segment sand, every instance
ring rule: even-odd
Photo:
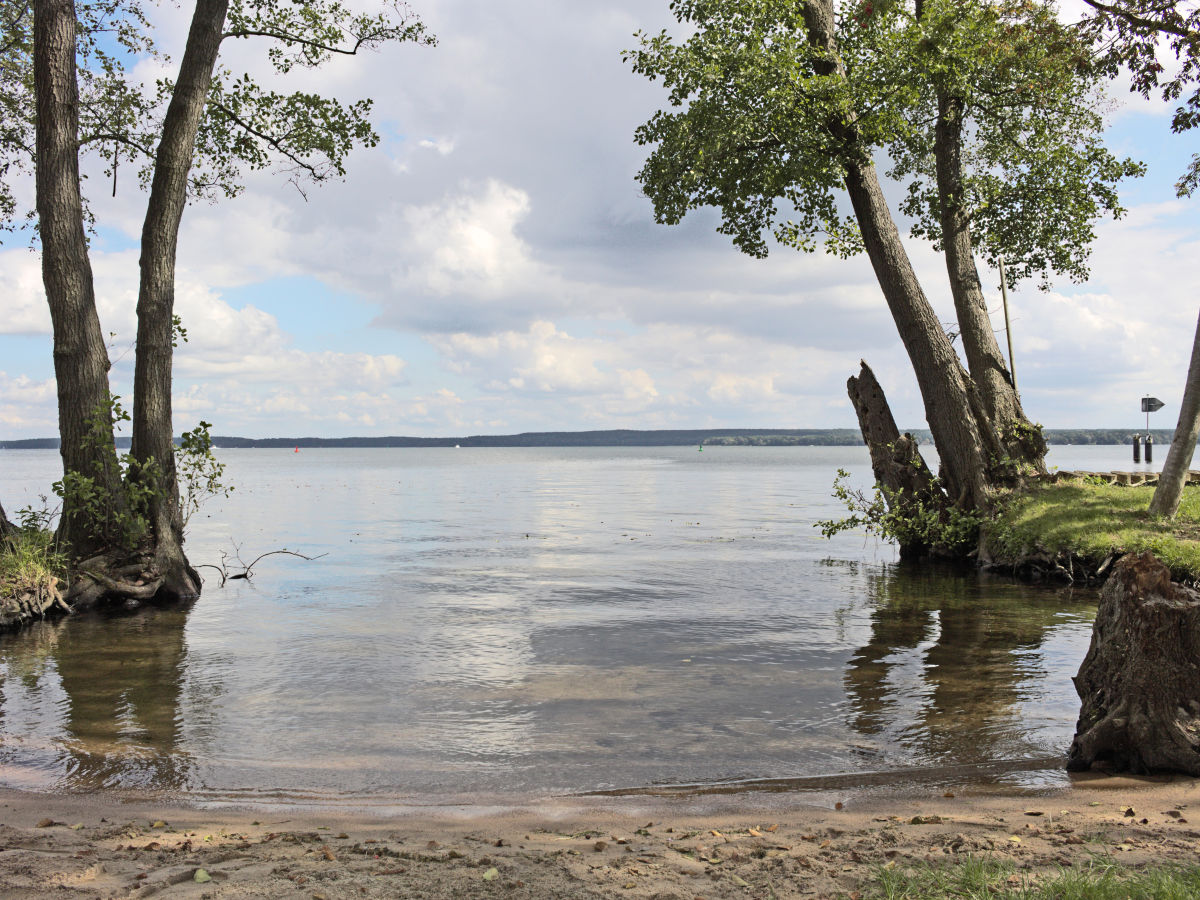
[[[369,811],[288,808],[206,809],[114,795],[53,795],[0,791],[0,895],[6,898],[113,897],[276,898],[617,897],[697,900],[733,897],[821,898],[850,897],[870,886],[881,866],[906,867],[917,861],[951,862],[971,854],[1012,861],[1026,880],[1110,858],[1122,864],[1200,863],[1200,784],[1195,780],[1087,776],[1045,793],[979,786],[846,791],[844,802],[825,794],[739,794],[711,797],[552,798],[524,805],[487,808],[430,807]]]

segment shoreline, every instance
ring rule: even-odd
[[[640,897],[664,900],[728,897],[836,898],[868,890],[881,867],[952,863],[970,856],[1010,861],[1030,880],[1094,863],[1099,857],[1130,867],[1200,862],[1200,779],[1167,776],[1139,778],[1092,773],[1072,777],[1069,786],[1042,790],[976,784],[866,788],[805,793],[543,798],[508,805],[411,807],[391,816],[344,808],[204,807],[128,794],[40,794],[0,788],[0,894],[6,897],[324,897]]]

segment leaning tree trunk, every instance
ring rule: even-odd
[[[990,478],[989,448],[998,445],[989,422],[980,420],[972,397],[973,387],[918,281],[881,188],[875,167],[850,118],[829,122],[829,127],[845,142],[844,179],[872,266],[915,372],[925,408],[925,413],[941,462],[941,475],[947,493],[956,505],[967,510],[988,505]],[[845,77],[845,69],[837,51],[833,0],[811,0],[802,6],[810,42],[825,55],[817,70],[826,75]]]
[[[988,448],[996,442],[989,423],[978,418],[972,400],[972,385],[919,284],[885,200],[873,165],[868,161],[847,164],[845,181],[871,263],[914,369],[924,404],[925,414],[940,458],[942,479],[951,501],[964,510],[987,506],[990,482]]]
[[[920,505],[930,508],[940,508],[946,506],[946,497],[935,485],[933,477],[910,434],[900,434],[884,392],[866,361],[861,361],[860,375],[848,379],[847,390],[858,417],[861,432],[869,450],[876,484],[882,489],[890,509],[901,511]],[[920,558],[928,555],[931,549],[927,543],[900,543],[900,559]]]
[[[939,90],[939,113],[935,131],[934,151],[943,251],[968,368],[992,426],[998,434],[1010,459],[1044,474],[1047,447],[1039,429],[1030,422],[1024,414],[1014,382],[996,339],[974,258],[969,215],[966,207],[962,160],[963,102]]]
[[[63,539],[77,557],[86,557],[118,540],[119,513],[125,508],[120,469],[115,455],[108,376],[109,361],[96,308],[79,184],[78,151],[78,91],[76,75],[76,16],[73,0],[36,0],[34,24],[34,73],[36,108],[36,197],[44,285],[52,321],[62,460],[66,479],[87,478],[94,484],[93,502],[85,507],[77,492],[68,491],[64,497],[60,528]]]
[[[164,122],[142,235],[141,276],[137,310],[139,327],[135,369],[135,396],[132,455],[141,467],[155,467],[161,482],[150,507],[156,566],[164,579],[160,592],[182,598],[199,594],[200,580],[183,553],[182,521],[174,458],[171,386],[172,376],[175,270],[178,238],[197,133],[202,119],[221,41],[229,0],[198,0],[173,95]]]
[[[1186,383],[1173,442],[1170,446],[1159,481],[1149,507],[1149,514],[1173,518],[1177,512],[1200,430],[1200,321],[1198,321]]]
[[[1102,593],[1089,650],[1074,682],[1083,706],[1069,753],[1067,769],[1083,771],[1101,760],[1117,771],[1144,774],[1155,771],[1172,771],[1200,777],[1200,593],[1171,582],[1169,569],[1148,553],[1124,558],[1115,565]]]

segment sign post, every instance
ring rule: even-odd
[[[1149,414],[1163,408],[1164,404],[1160,399],[1148,396],[1142,397],[1141,406],[1141,411],[1146,413],[1146,429],[1149,433]]]
[[[1146,395],[1141,399],[1141,409],[1146,415],[1145,456],[1145,460],[1147,464],[1152,463],[1153,442],[1149,427],[1149,414],[1163,408],[1164,403],[1157,398]],[[1135,444],[1135,463],[1137,460],[1137,449]]]

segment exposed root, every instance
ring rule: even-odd
[[[985,571],[1011,575],[1028,582],[1055,581],[1070,584],[1100,584],[1112,566],[1123,555],[1114,553],[1103,557],[1093,557],[1062,550],[1057,553],[1035,552],[1017,556],[995,556],[987,546],[986,532],[982,534],[977,557],[980,568]]]
[[[83,596],[95,594],[98,599],[102,597],[132,601],[139,604],[153,599],[162,583],[161,576],[144,576],[133,581],[112,577],[118,573],[115,569],[110,576],[97,567],[77,572],[76,579],[72,586],[71,593],[76,605],[80,605],[80,600]]]

